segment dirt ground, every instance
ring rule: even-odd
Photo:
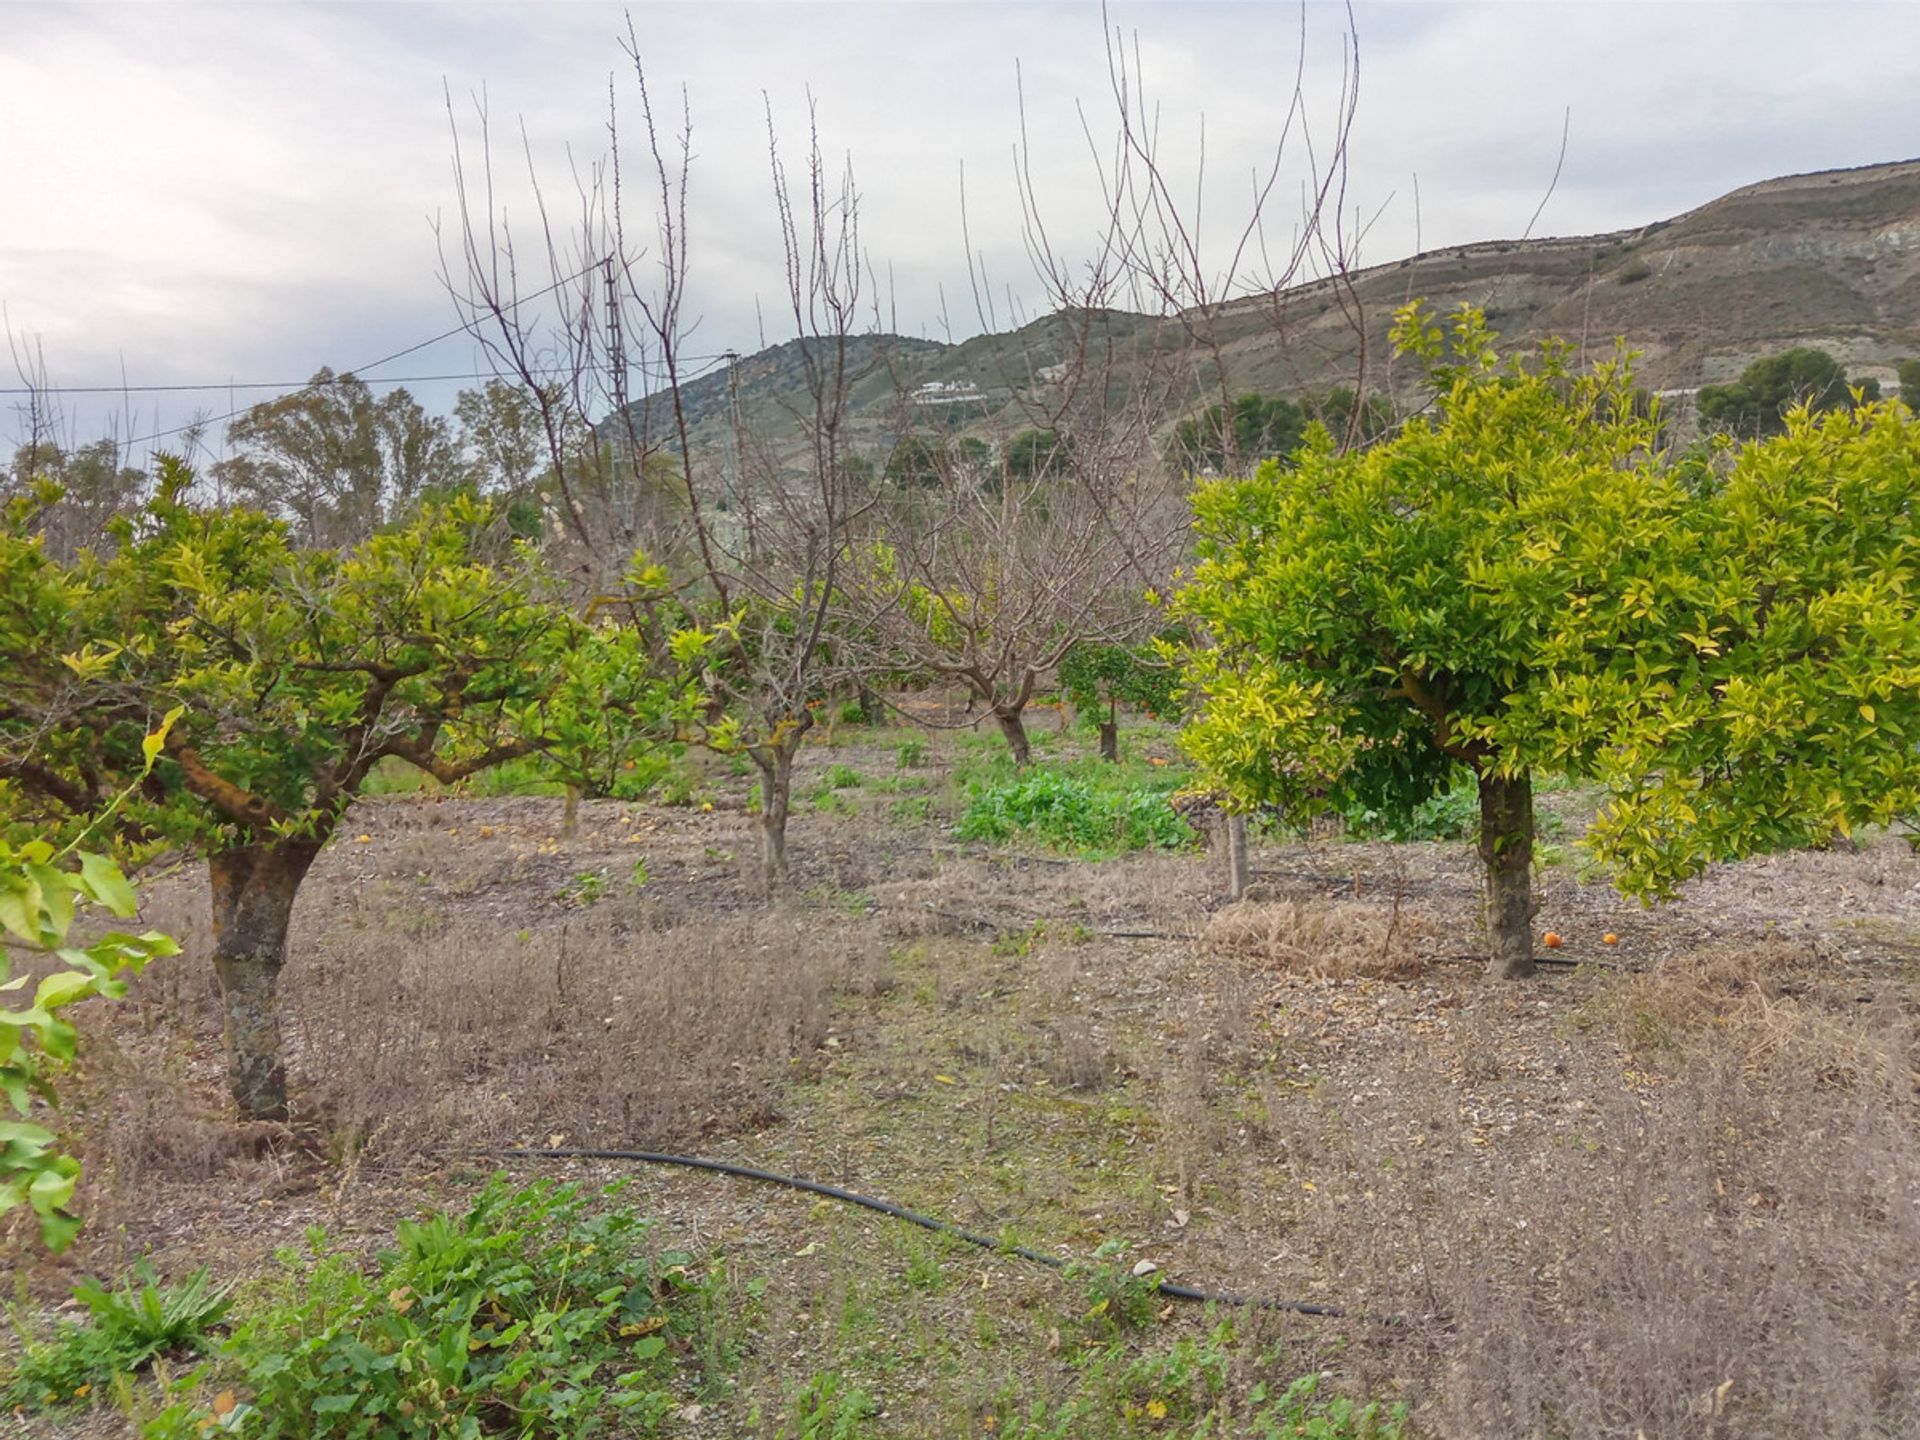
[[[1648,911],[1580,867],[1584,796],[1547,795],[1556,849],[1539,879],[1540,923],[1566,939],[1535,981],[1502,985],[1481,978],[1476,875],[1466,845],[1260,841],[1250,903],[1226,913],[1217,858],[1205,850],[1088,860],[955,842],[947,750],[915,769],[870,737],[807,752],[796,788],[791,891],[771,902],[756,882],[746,780],[716,765],[689,807],[588,802],[567,836],[558,799],[393,795],[360,805],[302,893],[284,999],[297,1117],[289,1127],[235,1124],[223,1106],[200,877],[185,870],[147,885],[145,920],[180,935],[189,952],[94,1029],[73,1115],[87,1165],[88,1230],[71,1258],[49,1262],[12,1241],[19,1286],[54,1302],[74,1279],[151,1255],[162,1272],[245,1274],[314,1225],[369,1250],[423,1205],[456,1203],[498,1162],[489,1147],[567,1145],[680,1150],[841,1185],[1037,1248],[1081,1257],[1114,1238],[1169,1279],[1210,1290],[1336,1304],[1347,1318],[1257,1317],[1301,1373],[1325,1367],[1356,1392],[1411,1403],[1419,1433],[1442,1435],[1786,1435],[1919,1434],[1920,1226],[1920,860],[1901,839],[1716,867],[1671,905]],[[506,1162],[593,1181],[623,1173],[666,1235],[765,1285],[747,1313],[734,1397],[687,1408],[684,1434],[772,1434],[796,1379],[830,1365],[877,1396],[876,1435],[982,1434],[1008,1406],[1071,1383],[1070,1296],[1055,1273],[782,1189],[650,1165]],[[100,1412],[21,1433],[127,1433]],[[1168,1307],[1168,1333],[1203,1324],[1198,1307]]]

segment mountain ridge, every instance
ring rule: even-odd
[[[1891,381],[1896,360],[1920,353],[1920,158],[1758,180],[1673,217],[1600,234],[1480,241],[1440,248],[1220,304],[1211,314],[1157,317],[1125,311],[1080,312],[1125,365],[1128,350],[1151,344],[1159,327],[1205,322],[1215,332],[1231,393],[1306,394],[1347,383],[1409,399],[1419,377],[1385,359],[1393,311],[1413,297],[1442,312],[1464,302],[1480,306],[1508,344],[1529,344],[1555,335],[1594,355],[1611,351],[1616,335],[1635,351],[1639,383],[1684,400],[1697,386],[1731,380],[1752,360],[1801,344],[1827,349],[1856,374]],[[882,460],[898,435],[941,412],[941,428],[1009,432],[1031,422],[1020,395],[1043,399],[1051,368],[1065,361],[1070,328],[1057,313],[1012,330],[945,342],[880,333],[850,337],[849,413],[855,445]],[[724,444],[737,423],[760,437],[792,430],[805,405],[801,340],[788,340],[687,384],[681,394],[696,448]],[[1194,387],[1189,410],[1218,395],[1217,380]],[[1364,342],[1347,316],[1356,302],[1365,317]]]

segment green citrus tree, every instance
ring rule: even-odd
[[[609,696],[566,684],[576,669],[641,688],[656,682],[630,665],[594,658],[601,634],[551,602],[537,553],[507,536],[500,515],[484,502],[459,498],[345,551],[302,550],[283,523],[251,510],[199,511],[185,502],[189,472],[167,460],[155,500],[126,522],[115,554],[62,566],[48,556],[23,505],[0,528],[0,642],[13,663],[0,708],[1,820],[80,825],[143,763],[142,741],[161,712],[182,709],[153,765],[115,819],[123,835],[203,857],[208,865],[215,936],[213,958],[224,998],[229,1087],[244,1113],[270,1119],[288,1113],[277,999],[293,906],[301,884],[378,764],[404,762],[447,783],[561,740],[579,752],[589,745],[579,710],[609,708]]]
[[[1295,471],[1206,486],[1195,499],[1203,558],[1180,603],[1218,643],[1189,657],[1188,677],[1204,700],[1187,742],[1203,766],[1238,799],[1303,807],[1348,800],[1391,814],[1425,799],[1462,767],[1477,777],[1493,974],[1531,972],[1532,779],[1538,772],[1593,777],[1612,792],[1586,839],[1627,892],[1661,898],[1710,861],[1825,840],[1856,825],[1912,814],[1920,800],[1920,575],[1920,428],[1899,403],[1788,411],[1783,434],[1725,452],[1721,465],[1669,467],[1654,447],[1659,413],[1636,396],[1620,359],[1576,374],[1553,344],[1530,363],[1499,357],[1481,315],[1464,309],[1444,331],[1412,306],[1396,326],[1396,343],[1425,361],[1437,385],[1435,410],[1374,449],[1344,455],[1310,444]]]
[[[1554,618],[1544,596],[1511,585],[1541,551],[1541,523],[1566,514],[1605,519],[1618,553],[1631,557],[1631,533],[1665,507],[1644,493],[1668,483],[1637,462],[1651,441],[1651,421],[1635,414],[1627,366],[1618,361],[1575,375],[1561,347],[1547,346],[1529,362],[1500,359],[1482,316],[1463,310],[1444,333],[1416,306],[1397,321],[1395,344],[1426,361],[1438,392],[1436,413],[1413,419],[1389,442],[1340,454],[1322,428],[1285,469],[1270,461],[1252,478],[1203,485],[1194,498],[1200,560],[1176,607],[1211,634],[1213,646],[1190,652],[1186,678],[1202,702],[1185,744],[1210,778],[1243,804],[1274,803],[1297,813],[1334,803],[1402,815],[1469,770],[1478,782],[1492,972],[1507,977],[1531,973],[1532,756],[1504,726],[1505,708],[1540,682],[1538,632]]]

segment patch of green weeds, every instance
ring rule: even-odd
[[[1080,1436],[1116,1437],[1235,1435],[1312,1440],[1403,1440],[1407,1433],[1407,1409],[1326,1393],[1328,1376],[1316,1372],[1285,1383],[1258,1382],[1241,1391],[1235,1373],[1283,1370],[1284,1355],[1274,1352],[1248,1357],[1231,1321],[1221,1321],[1204,1337],[1184,1337],[1163,1348],[1136,1355],[1122,1339],[1091,1350],[1078,1360],[1073,1394],[1056,1402],[1038,1402],[995,1418],[994,1431],[1007,1440],[1064,1440]]]
[[[934,803],[932,797],[924,795],[914,795],[901,798],[888,807],[888,818],[896,824],[913,825],[926,823],[933,818]]]
[[[675,1403],[676,1356],[697,1351],[703,1319],[697,1297],[712,1281],[685,1252],[654,1252],[645,1220],[611,1202],[621,1187],[610,1187],[594,1205],[574,1186],[540,1182],[520,1188],[496,1176],[463,1215],[440,1214],[397,1227],[397,1247],[378,1256],[371,1273],[355,1257],[332,1252],[324,1231],[309,1232],[307,1250],[281,1250],[278,1272],[258,1286],[241,1307],[223,1354],[252,1400],[242,1433],[261,1440],[305,1437],[577,1436],[658,1431]]]
[[[812,791],[809,797],[811,805],[816,812],[825,815],[852,815],[860,813],[858,804],[836,790],[829,788],[822,788]]]
[[[899,742],[895,750],[897,765],[902,769],[916,769],[926,765],[930,752],[929,742],[922,736],[909,736]]]
[[[1091,852],[1181,847],[1193,841],[1193,831],[1168,803],[1169,782],[1142,789],[1097,773],[1077,773],[1074,767],[1035,769],[1004,783],[970,783],[956,831],[959,838],[997,843],[1029,837],[1054,848]]]
[[[557,893],[556,898],[583,908],[590,907],[605,895],[608,888],[607,876],[603,870],[583,870],[570,877]]]
[[[860,787],[863,783],[863,778],[858,771],[847,765],[840,763],[835,763],[826,770],[820,783],[821,788],[829,790],[837,790]]]
[[[860,1440],[869,1433],[865,1422],[878,1414],[878,1407],[864,1390],[848,1385],[836,1371],[828,1370],[812,1376],[797,1392],[790,1407],[791,1423],[780,1431],[784,1440]]]
[[[88,1314],[84,1321],[61,1323],[45,1336],[15,1318],[21,1348],[5,1388],[0,1391],[0,1407],[30,1409],[85,1402],[100,1395],[118,1377],[135,1375],[161,1357],[177,1358],[208,1353],[214,1348],[214,1332],[232,1304],[228,1288],[213,1285],[204,1265],[179,1285],[161,1285],[147,1260],[137,1264],[131,1284],[114,1290],[93,1279],[82,1280],[71,1292]]]
[[[867,916],[876,906],[871,894],[862,890],[846,890],[824,885],[816,885],[803,892],[805,899],[816,905],[840,910],[852,916]]]
[[[1125,1261],[1126,1242],[1110,1239],[1099,1246],[1091,1260],[1072,1262],[1064,1272],[1065,1281],[1079,1290],[1087,1305],[1079,1322],[1107,1336],[1143,1329],[1153,1320],[1161,1306],[1157,1274],[1135,1275]]]

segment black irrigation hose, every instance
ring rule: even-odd
[[[770,1183],[865,1208],[991,1251],[1008,1254],[1060,1271],[1069,1264],[1064,1258],[1020,1246],[1009,1246],[995,1239],[878,1199],[825,1184],[714,1159],[644,1151],[612,1149],[499,1147],[482,1153],[509,1158],[622,1160],[676,1166]],[[1347,1312],[1341,1306],[1211,1292],[1162,1281],[1157,1292],[1174,1299],[1287,1312],[1319,1317],[1346,1318]]]

